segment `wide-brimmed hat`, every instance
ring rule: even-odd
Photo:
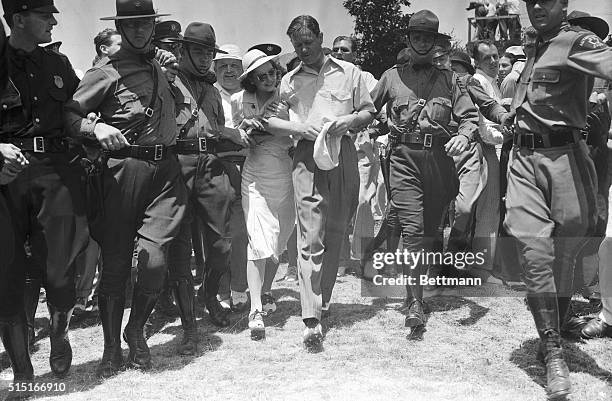
[[[215,61],[223,59],[229,59],[242,60],[242,52],[239,46],[232,44],[223,44],[218,49],[219,54],[215,55],[214,60]]]
[[[193,22],[189,24],[184,33],[183,42],[189,44],[193,44],[205,47],[210,49],[214,49],[217,53],[228,53],[216,46],[216,36],[213,28],[209,23]]]
[[[50,13],[59,13],[58,9],[55,6],[53,0],[2,0],[2,4],[5,15],[11,15],[22,12],[29,11],[34,11]]]
[[[255,45],[248,49],[248,51],[253,50],[255,49],[260,50],[265,53],[269,56],[275,55],[279,55],[280,54],[282,49],[279,45],[270,43],[262,43],[264,44],[259,44]]]
[[[608,35],[609,31],[609,26],[606,21],[598,17],[592,16],[588,13],[581,11],[575,10],[570,13],[567,18],[568,22],[574,25],[579,25],[585,27],[589,30],[594,33],[604,41]]]
[[[117,15],[110,17],[104,17],[99,20],[119,20],[143,18],[154,18],[164,16],[168,16],[171,14],[160,14],[155,12],[152,0],[116,0],[116,5]]]
[[[475,69],[468,54],[464,52],[459,50],[456,50],[452,52],[451,51],[450,58],[451,63],[455,62],[460,64],[464,66],[472,76],[475,72]]]
[[[154,35],[153,41],[163,43],[174,43],[181,42],[183,38],[181,34],[182,29],[180,23],[176,21],[165,21],[157,23],[155,26]]]
[[[238,79],[243,80],[249,73],[257,68],[262,65],[276,58],[276,55],[269,56],[261,50],[255,49],[248,52],[244,55],[242,60],[243,66],[243,74]]]
[[[435,35],[440,39],[450,39],[450,36],[440,33],[439,32],[439,19],[434,13],[429,10],[421,10],[412,15],[409,21],[408,28],[408,32],[417,31],[422,32],[431,33]]]

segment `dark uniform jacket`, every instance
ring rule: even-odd
[[[65,104],[70,98],[78,86],[79,81],[67,57],[57,51],[40,47],[29,53],[13,48],[9,45],[8,49],[10,80],[0,98],[0,138],[13,136],[57,138],[66,136],[63,117]]]

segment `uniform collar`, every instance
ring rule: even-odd
[[[42,61],[42,57],[43,49],[38,46],[31,52],[27,52],[21,49],[17,49],[12,47],[9,42],[8,49],[8,54],[10,59],[16,61],[22,61],[29,60],[37,65],[41,65]]]
[[[565,20],[559,27],[551,31],[545,33],[541,33],[539,36],[542,43],[548,43],[558,35],[561,31],[569,26],[569,24]]]

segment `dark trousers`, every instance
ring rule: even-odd
[[[230,223],[229,231],[231,238],[230,271],[221,280],[219,294],[222,299],[228,299],[231,294],[231,290],[239,292],[245,292],[248,287],[246,273],[248,237],[244,212],[242,207],[241,186],[241,177],[242,163],[221,159],[229,178],[235,194],[234,200],[231,204]]]
[[[4,190],[12,219],[14,235],[14,259],[9,269],[16,274],[24,274],[28,280],[42,284],[46,290],[47,301],[58,309],[63,310],[71,309],[75,302],[75,260],[87,245],[89,234],[80,182],[82,171],[80,166],[69,164],[71,154],[45,154],[40,156],[27,153],[31,164]],[[30,245],[31,257],[26,257],[24,245],[27,241]]]
[[[186,187],[188,199],[188,218],[184,219],[180,226],[178,234],[172,242],[169,253],[170,271],[170,281],[177,281],[187,274],[191,275],[189,268],[192,248],[191,239],[191,225],[192,219],[198,219],[202,228],[206,260],[207,277],[213,277],[215,282],[208,284],[206,296],[216,296],[218,292],[219,280],[228,270],[231,244],[231,238],[229,234],[230,205],[235,195],[228,175],[223,165],[215,155],[207,154],[200,155],[178,155],[184,184]]]
[[[121,298],[124,294],[126,281],[130,273],[135,237],[137,241],[138,261],[138,285],[144,292],[158,294],[162,289],[167,274],[167,250],[170,242],[177,234],[186,209],[187,195],[181,177],[180,166],[176,157],[172,155],[166,159],[156,163],[132,158],[120,159],[110,159],[104,174],[104,219],[100,231],[95,237],[101,247],[104,266],[101,274],[100,295]]]
[[[547,149],[530,150],[525,148],[515,148],[509,167],[506,207],[505,227],[509,234],[517,239],[521,255],[524,261],[524,278],[528,294],[532,295],[555,294],[561,297],[571,297],[573,293],[573,276],[576,256],[586,241],[585,237],[595,227],[596,211],[596,193],[597,187],[595,169],[584,140],[580,143]]]
[[[425,151],[417,146],[399,145],[392,152],[390,160],[390,206],[388,218],[391,226],[401,227],[403,248],[409,252],[432,251],[438,235],[438,229],[444,216],[445,211],[451,200],[457,196],[459,184],[453,159],[441,148],[434,148]],[[410,270],[410,266],[404,265],[404,274],[409,275],[419,271],[421,265]]]
[[[18,314],[23,308],[23,295],[25,275],[25,271],[19,266],[11,264],[14,253],[14,237],[9,210],[4,199],[4,195],[0,192],[0,245],[0,285],[0,319],[8,319]]]
[[[349,222],[357,207],[359,191],[359,175],[357,161],[357,154],[353,141],[347,136],[343,136],[339,157],[339,166],[331,170],[322,170],[317,167],[313,157],[314,141],[300,140],[295,150],[292,175],[295,195],[298,226],[297,238],[300,296],[303,319],[312,318],[320,319],[322,303],[330,301],[337,274],[342,241],[346,234]]]

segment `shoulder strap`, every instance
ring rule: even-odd
[[[423,91],[422,96],[419,100],[411,121],[410,124],[410,131],[414,131],[417,127],[419,117],[431,95],[436,79],[438,76],[439,72],[436,67],[432,67],[432,73]]]
[[[191,112],[191,116],[187,121],[181,128],[179,132],[179,138],[183,138],[193,126],[198,118],[200,109],[205,97],[206,93],[206,87],[203,87],[202,91],[200,95],[197,100],[195,108]]]
[[[129,135],[128,141],[133,144],[137,140],[141,133],[140,128],[153,116],[154,110],[157,100],[158,91],[159,87],[159,78],[157,69],[155,66],[154,62],[151,62],[152,73],[153,77],[153,87],[151,99],[148,105],[145,109],[144,114],[144,118],[128,128],[125,135]]]

